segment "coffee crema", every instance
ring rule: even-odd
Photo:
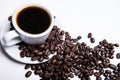
[[[32,6],[28,7],[19,12],[17,16],[17,23],[20,28],[21,29],[26,32],[32,34],[37,34],[41,33],[45,31],[49,28],[51,21],[50,15],[44,10],[43,9],[36,6]]]

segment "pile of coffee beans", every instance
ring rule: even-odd
[[[70,79],[75,77],[76,76],[81,80],[92,80],[91,76],[95,76],[96,78],[96,80],[120,80],[120,63],[119,63],[116,65],[115,65],[109,61],[115,58],[114,54],[115,55],[116,54],[116,58],[119,59],[120,59],[120,53],[115,53],[115,47],[119,47],[119,44],[115,43],[111,43],[104,39],[103,40],[99,42],[99,44],[93,47],[91,47],[84,42],[80,42],[81,36],[79,36],[76,38],[72,38],[69,33],[62,30],[56,26],[54,26],[48,38],[45,43],[40,44],[35,46],[23,43],[21,43],[19,44],[19,48],[21,51],[20,55],[22,58],[27,57],[31,58],[32,61],[38,60],[39,61],[43,61],[44,59],[48,59],[48,58],[50,54],[57,54],[47,61],[43,63],[37,64],[26,64],[25,66],[25,70],[29,70],[25,75],[26,78],[29,78],[32,74],[37,75],[40,77],[40,80],[70,80]],[[92,33],[88,33],[87,37],[89,38],[91,43],[95,43],[95,38],[93,38]]]

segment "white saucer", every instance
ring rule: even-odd
[[[10,21],[9,23],[8,19],[5,19],[4,23],[2,24],[4,25],[1,25],[0,33],[0,37],[1,47],[3,48],[4,52],[3,53],[7,54],[9,57],[18,62],[28,64],[33,64],[44,63],[42,62],[48,61],[48,59],[46,60],[46,59],[41,62],[35,61],[31,61],[31,58],[21,58],[20,55],[20,50],[18,49],[18,45],[9,46],[8,48],[8,46],[4,46],[4,43],[2,38],[6,32],[8,32],[10,29]],[[58,22],[55,18],[55,25],[59,25],[59,20]],[[49,59],[53,57],[52,56],[56,55],[56,52],[55,54],[51,54],[49,57]]]

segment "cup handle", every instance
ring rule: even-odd
[[[21,38],[20,40],[19,35],[15,30],[12,30],[8,32],[3,36],[3,41],[6,46],[11,46],[21,42]]]

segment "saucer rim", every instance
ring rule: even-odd
[[[0,45],[2,50],[1,51],[2,53],[5,54],[8,58],[16,62],[15,62],[22,63],[22,64],[39,64],[39,63],[43,63],[47,61],[53,57],[54,55],[56,55],[56,53],[52,54],[49,55],[49,59],[46,59],[41,62],[38,61],[31,61],[31,58],[26,57],[22,58],[20,56],[18,56],[19,58],[16,58],[16,57],[11,55],[11,53],[9,51],[11,48],[15,48],[15,49],[20,52],[20,50],[18,49],[18,45],[13,45],[13,46],[4,46],[4,43],[2,38],[3,38],[3,34],[10,30],[10,24],[8,18],[5,18],[5,20],[3,21],[3,23],[1,24],[1,27],[0,27]],[[59,25],[55,23],[58,22],[56,18],[54,22],[54,25]],[[2,27],[5,26],[5,28]],[[25,60],[27,60],[26,62]],[[6,26],[5,26],[6,25]],[[10,48],[10,49],[9,48]],[[20,60],[19,60],[20,59]],[[29,62],[28,62],[29,61]]]

